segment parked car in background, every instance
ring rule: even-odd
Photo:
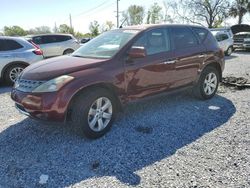
[[[233,39],[230,36],[228,32],[218,31],[212,31],[212,33],[218,42],[219,45],[223,50],[227,56],[230,56],[232,53],[234,49],[233,47],[234,43]]]
[[[227,33],[228,36],[233,39],[234,34],[233,33],[231,27],[221,27],[219,28],[211,28],[210,31],[213,32],[222,32]]]
[[[35,45],[22,38],[16,37],[8,37],[0,36],[0,78],[9,84],[13,84],[21,72],[22,72],[24,68],[33,63],[34,63],[43,59],[43,54],[42,50]]]
[[[238,48],[241,49],[239,48],[244,49],[250,49],[250,32],[241,32],[234,35],[234,48],[236,49]]]
[[[82,38],[80,41],[81,44],[84,44],[90,41],[92,38]]]
[[[45,120],[62,121],[71,121],[82,128],[84,134],[88,137],[93,138],[97,138],[105,134],[110,128],[117,112],[122,109],[122,106],[127,103],[165,92],[175,91],[182,89],[192,88],[194,95],[201,99],[209,99],[213,97],[217,91],[218,85],[222,78],[222,72],[224,68],[224,53],[219,47],[217,42],[208,29],[199,26],[179,25],[166,25],[136,26],[109,31],[102,34],[84,45],[70,56],[64,56],[46,60],[28,67],[22,74],[17,81],[12,91],[11,96],[20,112],[32,117]]]
[[[52,57],[69,54],[73,53],[74,51],[80,47],[80,45],[78,41],[72,35],[68,34],[44,34],[42,35],[38,35],[28,36],[25,38],[29,41],[31,41],[38,45],[43,50],[44,56],[45,57]]]

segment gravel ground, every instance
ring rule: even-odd
[[[67,125],[44,123],[32,120],[20,114],[15,110],[14,105],[9,96],[10,88],[1,87],[0,92],[0,123],[0,187],[53,187],[98,187],[102,188],[121,187],[192,187],[250,187],[250,90],[235,90],[231,88],[220,87],[218,95],[209,101],[198,101],[185,93],[157,98],[146,102],[129,105],[123,114],[120,114],[111,131],[105,136],[100,139],[92,141],[77,136],[76,131]],[[227,59],[226,64],[225,76],[230,75],[247,77],[250,72],[250,53],[237,52]]]

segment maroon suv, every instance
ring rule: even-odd
[[[116,113],[121,110],[124,104],[133,101],[164,92],[191,87],[193,88],[194,95],[202,99],[210,99],[215,95],[224,67],[224,57],[223,52],[218,46],[217,42],[208,29],[199,26],[181,25],[152,25],[148,26],[140,26],[124,28],[106,32],[82,46],[82,47],[71,55],[45,60],[32,65],[25,69],[16,82],[11,95],[16,104],[17,109],[28,116],[43,120],[59,121],[61,122],[70,121],[82,127],[84,135],[91,138],[96,138],[102,136],[110,129]]]

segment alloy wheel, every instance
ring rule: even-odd
[[[204,81],[203,88],[206,95],[212,95],[215,91],[217,87],[218,82],[216,74],[212,72],[210,72],[206,77]]]
[[[18,77],[24,69],[25,68],[19,67],[15,67],[12,69],[11,70],[9,74],[9,77],[12,82],[15,82],[16,81]]]
[[[100,97],[92,104],[88,113],[88,122],[89,126],[93,131],[98,132],[99,132],[105,129],[111,120],[113,113],[113,109],[111,101],[108,98],[104,97]]]

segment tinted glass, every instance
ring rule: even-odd
[[[36,37],[34,37],[33,40],[34,43],[37,44],[43,44],[42,37],[40,36]]]
[[[170,51],[170,42],[168,33],[166,29],[154,29],[143,34],[133,45],[133,47],[144,47],[147,52],[147,55],[151,55],[156,54],[163,52]]]
[[[57,39],[55,35],[50,35],[46,36],[42,36],[42,40],[43,44],[47,44],[57,42]]]
[[[177,49],[183,49],[196,46],[197,44],[198,46],[198,42],[194,35],[190,29],[186,27],[178,27],[176,28],[172,28],[171,31],[171,36],[173,40],[174,48]]]
[[[70,37],[72,36],[67,36],[60,35],[56,36],[56,38],[57,42],[61,42],[73,39]]]
[[[202,43],[205,39],[206,39],[208,31],[207,30],[203,28],[193,27],[193,31],[196,33]]]
[[[17,42],[13,40],[7,39],[3,39],[2,41],[1,39],[0,50],[1,51],[5,51],[16,50],[22,48],[23,48],[23,46]]]

